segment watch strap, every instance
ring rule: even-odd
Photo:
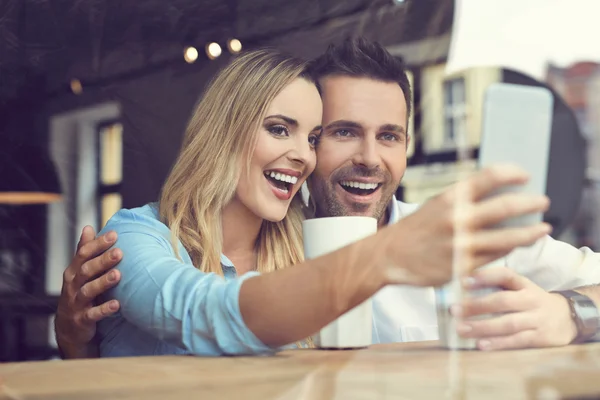
[[[554,291],[552,292],[560,295],[567,299],[571,313],[571,316],[576,325],[577,331],[577,335],[571,343],[583,343],[597,338],[600,334],[600,311],[593,301],[587,296],[573,290],[565,290],[561,291]]]

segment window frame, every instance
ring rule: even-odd
[[[466,80],[464,76],[459,76],[443,80],[442,96],[443,98],[443,143],[444,148],[457,148],[459,144],[460,132],[457,132],[457,122],[462,123],[462,139],[467,141],[467,107],[468,101]],[[460,102],[455,99],[456,94],[454,86],[458,83],[462,83],[462,98]],[[450,97],[448,101],[448,94]]]
[[[96,195],[96,202],[97,222],[98,230],[102,229],[105,224],[105,217],[103,214],[103,201],[106,195],[117,194],[121,199],[121,206],[122,202],[123,167],[123,124],[120,118],[104,120],[96,124],[95,129],[96,160],[96,180],[97,184]],[[120,182],[112,184],[106,184],[102,182],[102,130],[118,124],[121,126],[121,178]],[[112,215],[106,218],[107,221]]]

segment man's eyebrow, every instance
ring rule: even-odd
[[[265,117],[265,120],[272,119],[280,119],[284,121],[288,124],[294,126],[298,126],[298,121],[290,117],[280,114],[274,114],[276,115],[272,115]]]
[[[326,126],[325,126],[324,130],[327,130],[343,128],[351,128],[360,129],[362,126],[358,123],[353,121],[345,120],[339,120],[331,123]]]
[[[386,124],[382,126],[381,126],[379,130],[381,131],[394,132],[401,134],[406,135],[405,130],[402,126],[394,124]]]

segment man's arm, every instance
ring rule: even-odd
[[[563,346],[572,343],[578,334],[577,324],[573,318],[568,300],[560,294],[549,292],[512,270],[504,267],[497,267],[474,272],[464,283],[467,289],[493,287],[505,289],[483,297],[467,299],[463,303],[453,306],[451,310],[454,315],[464,319],[458,327],[458,333],[465,337],[478,338],[478,348],[485,350],[492,350]],[[573,289],[590,298],[600,310],[600,285],[592,285]],[[474,317],[487,314],[499,314],[499,316],[481,320],[471,319]],[[600,331],[593,339],[600,339]]]
[[[527,278],[541,287],[548,291],[571,289],[600,283],[600,254],[593,251],[587,247],[577,248],[567,243],[555,239],[547,235],[532,246],[516,249],[506,257],[506,266]]]
[[[108,250],[116,241],[116,233],[102,235],[96,238],[93,228],[86,226],[83,230],[77,247],[77,251],[63,275],[63,284],[55,320],[55,331],[58,347],[62,358],[89,358],[98,356],[98,348],[94,340],[96,329],[96,323],[100,320],[115,313],[119,308],[119,302],[114,300],[95,306],[95,298],[117,284],[121,278],[120,272],[112,268],[121,260],[122,254],[119,249]]]
[[[506,257],[506,265],[511,270],[499,275],[493,272],[478,271],[475,275],[480,279],[482,285],[502,287],[507,290],[465,304],[464,318],[493,313],[509,313],[509,314],[478,322],[466,321],[462,331],[463,336],[481,338],[480,342],[492,349],[559,346],[571,343],[577,333],[575,324],[570,316],[570,311],[567,299],[558,294],[548,292],[560,290],[575,290],[589,297],[596,305],[600,305],[600,254],[586,247],[578,248],[547,236],[530,246],[517,248]]]

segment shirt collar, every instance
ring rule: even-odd
[[[401,213],[399,205],[395,195],[393,195],[391,200],[389,204],[388,205],[387,209],[389,217],[388,221],[388,225],[390,225],[400,220],[401,216]]]
[[[225,255],[221,253],[220,260],[221,258],[221,265],[224,275],[225,279],[233,279],[237,277],[237,272],[232,262]]]

